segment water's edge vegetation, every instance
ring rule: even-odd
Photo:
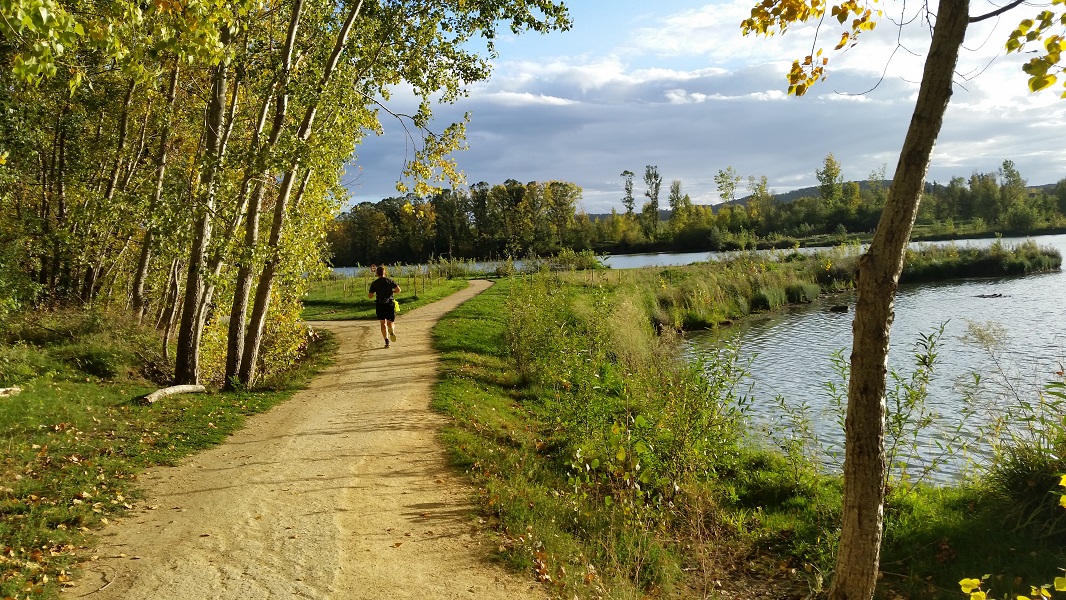
[[[805,301],[818,290],[846,289],[858,252],[843,248],[815,256],[744,257],[726,263],[636,270],[622,274],[542,270],[504,280],[445,318],[434,333],[445,364],[434,405],[455,420],[443,437],[456,464],[475,480],[483,509],[498,530],[501,555],[566,597],[642,598],[647,596],[734,597],[764,593],[776,598],[800,598],[820,591],[831,574],[839,519],[841,478],[821,472],[803,446],[802,431],[772,440],[745,420],[745,366],[728,343],[693,363],[680,359],[678,331],[686,328],[725,324],[752,311]],[[993,463],[975,470],[973,478],[953,487],[930,487],[895,473],[890,480],[881,596],[958,598],[958,580],[989,572],[1001,593],[1047,583],[1063,562],[1064,518],[1056,492],[1066,438],[1061,421],[1047,422],[1035,437],[1003,443]],[[1013,274],[1058,268],[1062,257],[1028,243],[1012,250],[995,244],[987,250],[923,249],[907,257],[910,277],[946,277],[952,273]],[[902,409],[894,416],[904,431],[920,433],[919,414]]]

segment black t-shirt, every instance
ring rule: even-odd
[[[369,291],[375,294],[375,301],[382,304],[390,302],[393,300],[394,291],[397,285],[391,278],[385,277],[379,277],[370,284]]]

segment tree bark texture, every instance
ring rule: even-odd
[[[224,61],[215,67],[206,123],[206,147],[197,203],[198,216],[194,232],[194,237],[190,252],[184,302],[176,347],[174,384],[199,384],[199,350],[202,331],[199,327],[201,310],[200,301],[204,288],[205,254],[211,239],[215,196],[215,175],[221,167],[221,144],[225,105],[227,95],[228,65]],[[224,45],[229,42],[228,29],[223,29],[222,40]]]
[[[834,577],[829,595],[830,600],[867,600],[873,597],[877,579],[883,523],[886,464],[884,441],[886,412],[885,397],[890,328],[894,317],[894,298],[903,264],[907,245],[916,216],[932,151],[952,92],[952,78],[969,17],[969,0],[950,0],[940,4],[916,104],[896,169],[889,195],[873,240],[866,254],[860,259],[846,422],[845,481],[842,530]]]

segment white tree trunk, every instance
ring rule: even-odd
[[[272,286],[279,258],[279,244],[286,217],[286,212],[296,174],[301,167],[301,160],[297,157],[284,177],[275,205],[274,219],[268,244],[271,253],[258,280],[256,294],[239,364],[238,378],[243,385],[251,387],[255,383],[258,355],[268,313]],[[351,10],[337,35],[333,50],[324,68],[317,92],[307,109],[297,136],[299,142],[306,142],[311,135],[320,97],[334,74],[353,24],[360,12],[362,4],[361,0]],[[310,175],[310,166],[306,174]]]
[[[213,81],[207,119],[207,142],[197,201],[199,215],[190,252],[185,297],[177,341],[174,381],[178,384],[199,384],[199,349],[202,330],[199,326],[202,307],[201,300],[205,285],[205,255],[211,239],[216,187],[216,175],[221,166],[225,102],[227,94],[228,64],[224,61],[214,68]],[[230,38],[229,29],[223,28],[222,33],[222,44],[228,44]]]

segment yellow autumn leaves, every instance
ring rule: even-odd
[[[876,4],[876,0],[861,3],[857,0],[847,0],[830,6],[823,0],[764,0],[751,9],[751,17],[740,24],[744,36],[752,33],[769,36],[786,31],[789,26],[814,19],[821,19],[828,9],[830,16],[846,27],[834,49],[839,50],[853,46],[860,32],[874,30],[877,18],[881,16],[882,11],[870,9],[869,5]],[[821,48],[801,60],[794,61],[788,75],[790,95],[803,96],[812,84],[825,79],[828,59]]]

